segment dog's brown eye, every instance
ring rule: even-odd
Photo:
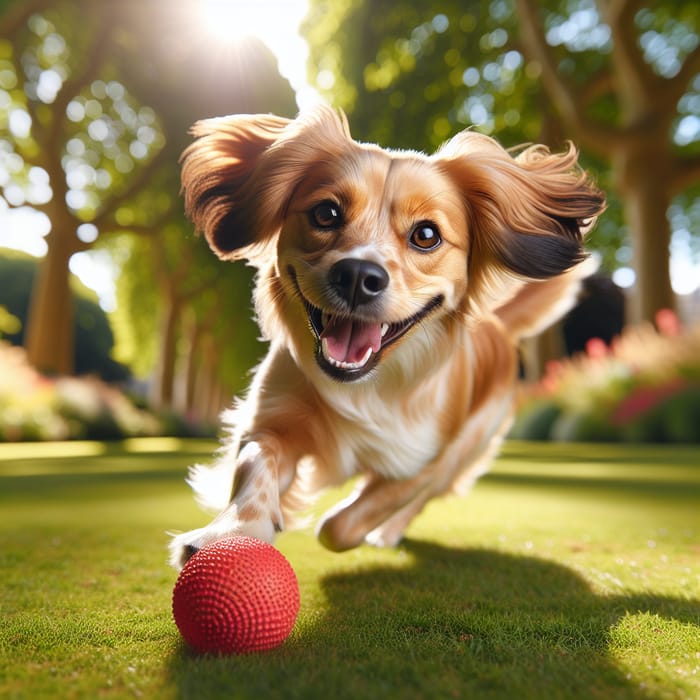
[[[438,247],[442,241],[437,226],[430,222],[421,222],[414,227],[409,240],[412,247],[423,252],[431,251]]]
[[[310,217],[312,225],[322,229],[330,229],[338,227],[342,222],[342,213],[340,207],[334,201],[326,200],[313,207],[310,212]]]

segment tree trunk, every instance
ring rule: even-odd
[[[33,286],[24,342],[29,362],[40,372],[55,375],[71,375],[74,371],[75,352],[73,300],[70,287],[69,261],[73,252],[67,244],[64,236],[55,231],[48,239],[49,252],[38,265],[37,276]]]
[[[180,319],[181,305],[177,299],[164,295],[165,300],[162,313],[160,337],[160,348],[152,388],[152,404],[158,408],[172,408],[173,400],[175,372],[177,356],[178,327]]]
[[[218,423],[220,414],[223,408],[230,404],[231,397],[222,398],[223,394],[218,370],[219,354],[215,341],[208,335],[204,335],[201,341],[201,351],[198,355],[197,362],[196,378],[194,390],[193,405],[200,420],[210,423]]]
[[[626,221],[628,225],[633,249],[633,265],[636,275],[635,283],[628,297],[628,306],[626,313],[627,323],[638,323],[644,321],[654,321],[658,311],[665,308],[676,310],[676,299],[671,285],[670,272],[670,251],[671,229],[667,214],[670,203],[670,195],[659,186],[659,174],[665,170],[665,155],[656,149],[650,150],[628,148],[613,159],[614,174],[622,199]]]
[[[231,404],[231,397],[228,393],[223,385],[220,381],[215,381],[214,388],[211,397],[211,401],[209,409],[209,423],[215,425],[219,423],[222,411]]]
[[[184,380],[185,386],[182,407],[185,413],[194,413],[196,418],[200,417],[196,415],[195,396],[195,391],[197,375],[197,358],[202,336],[201,328],[200,324],[195,323],[189,335],[184,366]]]
[[[527,382],[535,383],[543,377],[546,371],[548,361],[564,357],[566,352],[563,336],[561,320],[543,331],[538,335],[523,340],[521,344],[521,358],[523,379]]]

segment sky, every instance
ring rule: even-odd
[[[261,38],[277,56],[280,71],[289,81],[296,93],[298,106],[303,108],[320,99],[317,93],[306,81],[306,66],[309,49],[297,30],[308,9],[308,0],[200,0],[199,30],[214,42],[234,42],[246,34],[253,34]],[[8,211],[0,197],[0,246],[19,249],[41,257],[46,251],[45,235],[50,231],[50,223],[46,217],[28,208]],[[74,255],[70,263],[71,269],[85,285],[95,290],[104,309],[108,311],[115,307],[115,280],[118,270],[105,251],[95,250]],[[691,263],[690,247],[677,246],[672,252],[671,272],[674,288],[678,294],[688,294],[700,287],[700,265]],[[624,288],[634,283],[634,272],[628,267],[623,266],[614,273],[614,280]]]

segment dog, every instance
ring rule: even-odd
[[[186,212],[221,261],[244,259],[257,269],[254,302],[257,320],[270,348],[254,375],[247,397],[224,417],[231,433],[213,467],[193,466],[188,479],[202,504],[220,511],[210,524],[171,539],[171,563],[178,569],[201,547],[232,535],[249,535],[270,543],[321,490],[358,476],[355,491],[321,518],[315,534],[330,551],[346,551],[365,542],[381,546],[397,545],[409,523],[432,498],[454,491],[462,493],[485,471],[511,424],[520,339],[543,329],[573,306],[581,281],[593,271],[582,239],[605,206],[604,195],[580,166],[574,145],[557,154],[541,145],[530,145],[515,155],[487,136],[468,129],[456,135],[432,155],[390,150],[352,140],[345,115],[324,105],[289,119],[268,115],[237,115],[200,121],[192,129],[195,139],[182,155],[182,184]]]

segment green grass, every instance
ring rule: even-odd
[[[0,697],[5,698],[366,698],[700,698],[700,452],[690,448],[560,445],[508,443],[494,468],[466,499],[450,498],[432,503],[410,528],[408,540],[395,550],[360,549],[339,555],[324,551],[309,530],[282,534],[277,543],[297,571],[303,600],[298,621],[290,639],[278,650],[260,655],[223,658],[196,657],[182,643],[169,611],[175,572],[166,566],[166,529],[201,526],[205,521],[183,480],[186,465],[210,458],[212,443],[138,440],[115,446],[96,443],[0,445]],[[339,494],[330,494],[321,505],[328,505]]]

